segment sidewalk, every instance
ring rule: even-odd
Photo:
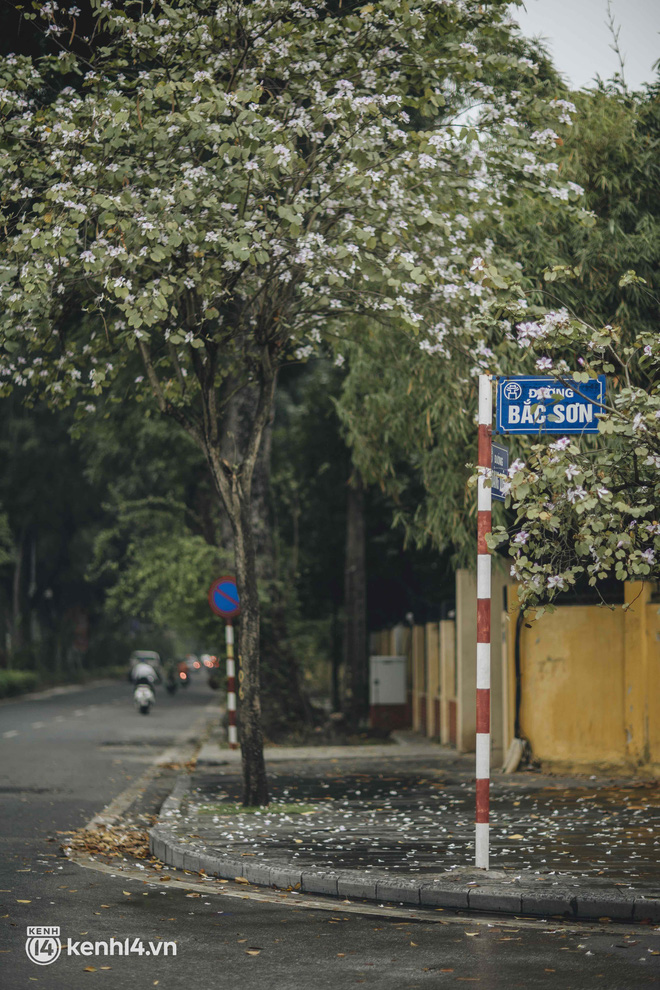
[[[420,739],[414,743],[352,747],[275,748],[265,751],[273,802],[265,812],[240,813],[227,806],[241,801],[240,756],[211,743],[202,747],[194,773],[180,777],[151,834],[151,851],[168,865],[225,878],[336,896],[453,909],[466,909],[534,915],[660,921],[660,783],[627,779],[548,776],[533,772],[493,776],[491,792],[491,869],[486,873],[473,869],[474,760]]]

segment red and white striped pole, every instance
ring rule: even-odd
[[[225,627],[226,631],[226,658],[227,682],[228,739],[230,750],[236,750],[238,746],[236,715],[236,699],[234,647],[234,635],[232,619],[227,619]]]
[[[489,482],[491,471],[492,392],[490,376],[479,375],[478,457],[478,534],[477,557],[477,645],[476,668],[476,801],[475,834],[475,866],[486,871],[489,867],[489,801],[490,779],[490,641],[491,619],[491,557],[486,541],[486,535],[491,532],[491,489]]]

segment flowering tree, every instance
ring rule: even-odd
[[[286,360],[303,360],[326,343],[340,364],[354,334],[419,334],[425,349],[442,354],[471,347],[469,323],[450,324],[447,304],[456,297],[477,302],[485,287],[461,277],[470,261],[464,249],[486,214],[522,188],[543,187],[549,203],[575,196],[553,179],[556,169],[538,159],[533,149],[554,141],[557,121],[567,120],[571,107],[562,100],[545,100],[548,88],[500,0],[418,0],[403,6],[393,0],[346,8],[321,1],[234,0],[163,3],[146,13],[142,5],[94,1],[96,30],[88,52],[65,47],[75,32],[76,7],[60,12],[53,1],[39,7],[55,52],[37,60],[11,56],[0,69],[2,247],[0,256],[2,379],[4,391],[19,388],[94,416],[96,396],[109,389],[115,397],[150,401],[188,433],[203,453],[233,531],[237,582],[241,598],[241,733],[245,803],[261,804],[269,798],[262,753],[259,689],[259,610],[250,504],[255,463],[271,411],[278,367]],[[242,430],[226,445],[226,416],[234,395],[249,389]]]
[[[512,237],[520,237],[531,269],[546,266],[541,292],[526,291],[528,296],[552,304],[552,312],[532,308],[525,318],[515,314],[501,327],[503,339],[512,347],[507,373],[542,372],[579,389],[580,379],[602,373],[607,375],[607,400],[599,415],[599,437],[529,437],[517,445],[520,456],[513,469],[508,533],[501,526],[492,545],[506,546],[513,559],[512,574],[520,578],[522,601],[541,610],[561,592],[580,580],[596,585],[603,579],[658,579],[658,523],[660,508],[658,481],[660,417],[658,383],[658,263],[660,259],[660,182],[656,165],[660,120],[657,82],[632,94],[614,82],[577,95],[578,116],[563,148],[565,172],[585,186],[585,204],[595,212],[593,227],[567,226],[561,217],[549,227],[536,218],[519,216]],[[523,287],[512,285],[508,291],[515,298]]]
[[[553,185],[556,202],[575,193],[592,214],[576,225],[574,211],[551,211],[534,189],[501,206],[501,224],[487,255],[482,251],[470,261],[471,276],[482,289],[477,306],[464,306],[457,291],[452,298],[454,324],[469,320],[474,345],[468,354],[453,346],[451,363],[437,360],[439,349],[400,344],[384,335],[355,349],[341,407],[359,465],[368,476],[380,481],[395,500],[395,518],[415,541],[453,545],[457,559],[470,565],[474,560],[476,499],[465,461],[476,460],[476,378],[478,374],[546,374],[579,389],[573,375],[608,374],[608,403],[601,411],[601,437],[512,437],[512,482],[507,509],[494,505],[495,536],[491,546],[514,556],[512,574],[520,579],[523,602],[541,607],[577,580],[599,581],[607,577],[652,577],[658,574],[654,541],[658,511],[654,441],[658,251],[658,177],[655,162],[658,133],[657,85],[631,95],[614,84],[576,95],[576,125],[545,146],[568,181],[565,186]],[[620,271],[633,263],[643,277]]]
[[[597,412],[599,436],[544,438],[532,443],[526,462],[518,459],[512,467],[507,503],[516,511],[512,527],[497,526],[490,541],[493,548],[507,542],[513,561],[511,574],[521,582],[521,600],[524,606],[537,606],[537,615],[543,613],[557,593],[570,587],[583,575],[593,587],[603,578],[654,580],[660,575],[660,344],[657,332],[642,332],[623,339],[620,326],[593,327],[563,310],[517,325],[518,343],[536,358],[536,368],[579,393],[581,383],[601,373],[609,376],[609,394]],[[622,277],[623,284],[642,281],[631,271]],[[560,274],[557,270],[547,273],[552,278]],[[571,371],[577,362],[582,370]]]

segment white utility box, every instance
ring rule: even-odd
[[[371,656],[369,662],[369,687],[370,721],[372,728],[394,729],[406,727],[409,721],[407,698],[407,658],[403,656]]]

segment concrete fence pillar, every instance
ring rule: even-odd
[[[426,672],[427,718],[426,733],[429,738],[437,738],[440,733],[440,667],[439,644],[439,623],[431,622],[426,625]]]
[[[649,718],[649,638],[647,634],[648,608],[652,593],[652,584],[648,582],[626,582],[624,586],[624,602],[628,607],[624,614],[624,722],[627,756],[633,763],[649,762],[650,757]]]
[[[421,626],[414,626],[412,630],[412,664],[413,678],[412,693],[413,715],[413,729],[418,732],[425,733],[426,717],[425,650],[425,628]]]
[[[443,620],[439,624],[440,680],[440,740],[443,745],[456,745],[456,636],[454,620]]]

